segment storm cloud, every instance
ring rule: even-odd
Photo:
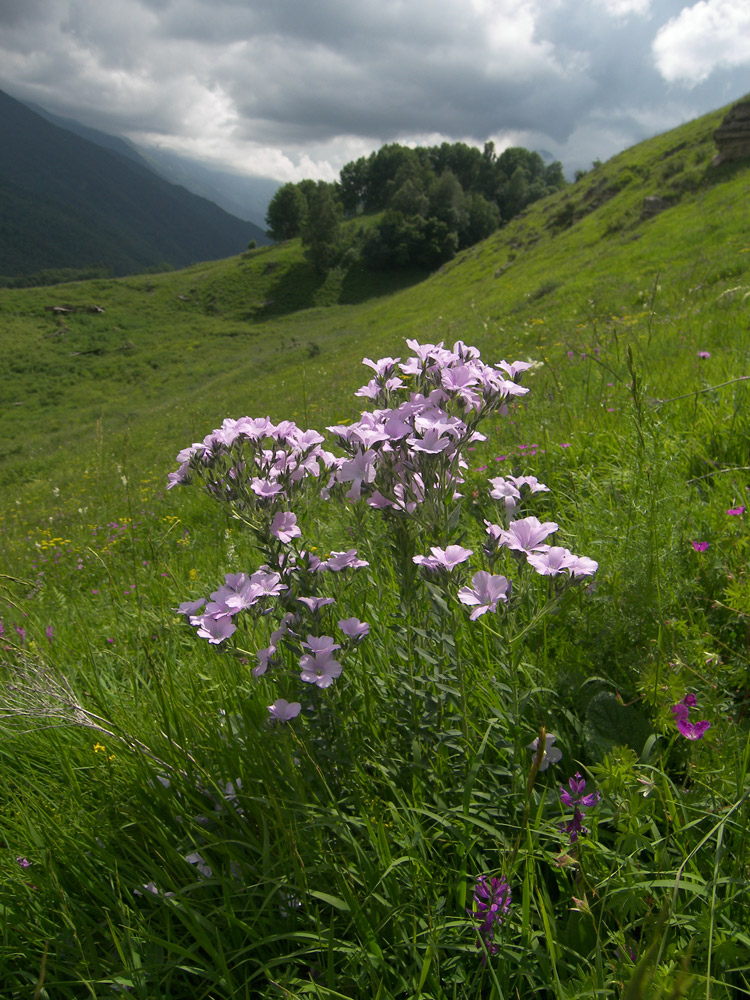
[[[750,6],[735,0],[541,0],[359,0],[119,0],[115,5],[89,0],[0,0],[0,89],[83,123],[240,171],[284,180],[311,177],[333,178],[344,163],[387,142],[494,141],[497,148],[521,144],[561,159],[568,173],[597,157],[604,159],[632,143],[743,96],[750,66]]]

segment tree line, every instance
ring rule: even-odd
[[[391,143],[368,155],[344,165],[336,182],[306,180],[281,186],[272,199],[265,218],[269,237],[280,242],[300,235],[306,254],[318,271],[325,272],[347,257],[373,268],[435,267],[454,256],[456,252],[485,238],[533,202],[566,185],[560,162],[545,163],[540,154],[521,147],[510,147],[497,156],[493,142],[486,142],[483,150],[463,143],[444,143],[439,146],[411,148]],[[383,213],[375,226],[342,230],[344,218]]]

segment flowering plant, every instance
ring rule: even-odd
[[[450,348],[409,340],[410,358],[363,359],[375,374],[356,394],[375,405],[352,424],[327,427],[343,455],[326,449],[324,435],[286,420],[275,425],[268,417],[228,419],[203,439],[178,453],[178,469],[168,476],[168,488],[196,483],[251,530],[265,561],[253,572],[227,573],[224,583],[206,597],[183,602],[176,609],[212,646],[232,642],[238,652],[246,652],[238,643],[238,623],[249,622],[254,635],[258,622],[273,620],[267,645],[249,654],[257,660],[252,672],[257,679],[271,668],[293,665],[302,684],[327,689],[345,670],[340,655],[357,647],[370,628],[355,618],[340,618],[341,644],[325,633],[325,616],[337,598],[325,593],[325,579],[369,566],[354,547],[320,559],[305,542],[295,501],[311,493],[325,501],[338,498],[386,516],[397,535],[403,592],[411,593],[415,572],[442,582],[465,566],[475,551],[452,541],[459,525],[467,446],[485,439],[477,425],[490,414],[507,412],[507,400],[529,392],[519,381],[531,363],[501,361],[492,367],[481,360],[478,350],[459,341]],[[503,549],[543,577],[559,577],[570,583],[595,574],[598,563],[547,542],[559,524],[529,516],[500,524],[486,521],[485,567],[474,567],[470,582],[456,587],[454,600],[470,608],[471,622],[508,604],[512,594],[511,579],[492,570]],[[502,500],[505,518],[511,517],[522,497],[550,491],[532,475],[491,478],[490,498]],[[417,551],[423,536],[436,541],[426,553]],[[285,704],[272,717],[291,719]]]

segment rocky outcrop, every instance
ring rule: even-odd
[[[647,219],[653,217],[669,207],[669,202],[660,196],[653,195],[644,197],[642,205],[641,219]]]
[[[714,134],[714,140],[718,149],[718,153],[711,162],[711,166],[717,166],[721,164],[743,158],[750,158],[750,97],[742,100],[732,107]]]

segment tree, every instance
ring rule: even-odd
[[[348,163],[341,169],[338,192],[341,203],[345,212],[349,215],[354,215],[363,207],[367,191],[368,163],[366,157],[361,157],[357,160]]]
[[[415,179],[410,178],[403,183],[389,200],[389,208],[405,215],[414,215],[427,216],[429,208],[429,200],[426,194]]]
[[[408,216],[389,210],[384,215],[378,227],[371,232],[366,241],[362,252],[363,258],[370,267],[382,269],[413,267],[433,269],[454,256],[458,247],[458,237],[445,223],[434,217],[426,219],[418,215]]]
[[[396,144],[388,144],[381,147],[377,152],[370,155],[367,162],[368,168],[365,198],[365,210],[370,211],[376,211],[386,207],[389,194],[393,193],[392,187],[389,183],[396,178],[399,168],[413,160],[417,160],[416,154],[412,149]]]
[[[466,219],[465,198],[463,188],[451,170],[445,170],[432,186],[429,194],[430,208],[430,215],[444,223],[451,231],[458,232],[463,228]]]
[[[439,147],[434,147],[430,150],[433,167],[436,175],[440,175],[446,171],[450,171],[458,180],[463,190],[467,192],[477,188],[482,167],[483,154],[476,148],[460,142],[450,144],[446,142]]]
[[[504,190],[504,197],[503,214],[505,218],[509,219],[521,212],[528,202],[528,189],[527,176],[522,166],[518,165],[515,169]]]
[[[499,227],[501,220],[500,212],[496,204],[475,191],[466,197],[467,216],[465,224],[459,235],[461,248],[470,246],[488,237]]]
[[[318,273],[324,273],[335,264],[342,251],[341,226],[342,209],[340,203],[335,200],[332,185],[320,180],[311,195],[305,220],[303,224],[301,236],[306,256]]]
[[[307,199],[298,185],[291,183],[287,183],[277,190],[269,204],[265,219],[267,227],[267,234],[273,239],[279,241],[290,239],[300,234],[308,209]]]

